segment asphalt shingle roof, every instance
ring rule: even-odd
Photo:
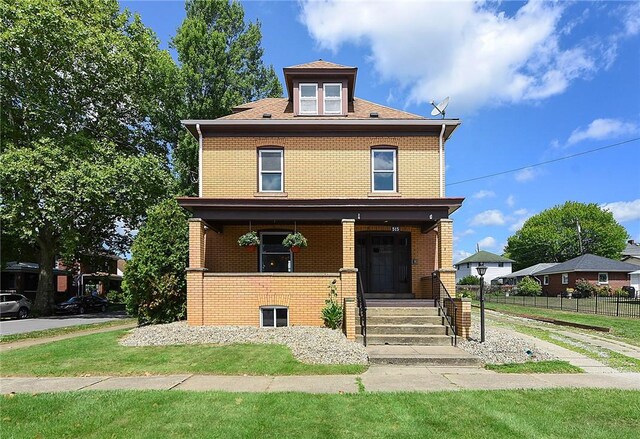
[[[465,263],[475,262],[482,263],[507,262],[515,262],[515,261],[502,256],[498,255],[485,251],[481,250],[465,259],[458,262],[454,265],[459,265]]]
[[[633,244],[627,243],[625,249],[620,253],[624,256],[629,256],[640,257],[640,245],[638,244]]]
[[[319,59],[319,60],[301,64],[292,66],[286,67],[286,69],[353,69],[356,67],[347,66],[334,63],[326,61]]]
[[[532,276],[537,274],[541,271],[553,267],[559,263],[540,263],[534,265],[501,277],[502,278],[513,278],[527,276]]]
[[[541,271],[536,274],[540,275],[573,272],[631,272],[638,269],[637,265],[630,264],[591,254],[585,254]]]

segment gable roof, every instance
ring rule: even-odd
[[[498,255],[482,250],[458,262],[453,265],[459,265],[465,263],[475,262],[480,263],[507,262],[511,263],[515,261],[502,256]]]
[[[534,265],[512,273],[507,275],[501,276],[501,278],[512,278],[528,276],[532,276],[537,274],[541,271],[545,269],[550,268],[558,264],[559,263],[540,263]]]
[[[572,272],[629,272],[637,270],[639,266],[591,254],[585,254],[538,272],[537,275],[554,274]]]
[[[268,114],[272,116],[267,119],[276,120],[327,120],[327,116],[322,115],[304,116],[304,118],[296,117],[293,112],[293,104],[286,98],[267,98],[244,104],[234,107],[232,114],[218,118],[217,120],[264,120],[263,114]],[[427,120],[425,117],[388,107],[358,98],[354,98],[353,103],[350,103],[348,111],[346,115],[339,117],[331,118],[337,121],[346,119],[369,120],[375,119],[394,120]],[[370,113],[378,113],[378,118],[371,118]]]
[[[640,244],[637,244],[633,242],[628,242],[625,248],[621,253],[623,256],[640,257]]]

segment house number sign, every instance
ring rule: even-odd
[[[398,232],[400,231],[400,227],[398,226],[391,226],[391,231],[394,232]]]

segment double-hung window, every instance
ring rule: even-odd
[[[549,285],[549,277],[548,275],[544,275],[543,278],[543,285]]]
[[[372,192],[397,192],[396,185],[396,149],[373,149],[371,154],[372,170]]]
[[[309,84],[299,84],[300,105],[299,112],[302,115],[318,115],[318,84],[311,83]]]
[[[342,84],[323,84],[324,96],[324,114],[334,115],[332,114],[338,115],[342,114]]]
[[[283,192],[283,150],[271,149],[261,149],[259,152],[259,192]]]

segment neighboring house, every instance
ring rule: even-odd
[[[544,295],[553,295],[564,294],[568,288],[575,288],[577,279],[585,279],[594,284],[600,286],[607,285],[614,291],[630,284],[630,279],[629,274],[639,268],[635,265],[591,254],[585,254],[538,272],[536,277],[542,277],[542,290]]]
[[[39,264],[35,263],[11,261],[1,270],[0,285],[0,292],[5,293],[15,293],[23,295],[34,302],[38,286],[39,272]],[[70,287],[72,278],[72,272],[64,269],[54,268],[53,272],[56,288],[55,299],[59,301],[66,300],[73,292]]]
[[[640,298],[640,270],[635,270],[637,271],[634,271],[629,274],[630,278],[630,286],[634,288],[634,295],[636,298]]]
[[[558,264],[556,263],[540,263],[512,273],[498,278],[505,285],[517,285],[523,279],[528,276],[534,278],[538,283],[542,284],[542,279],[537,276],[537,273],[545,269],[550,268]]]
[[[625,262],[640,266],[640,243],[637,243],[633,240],[629,240],[625,248],[621,253],[621,261]]]
[[[429,119],[355,97],[357,68],[319,61],[283,69],[288,98],[268,98],[235,107],[230,115],[213,120],[187,120],[182,123],[199,142],[199,197],[177,198],[180,205],[192,213],[189,225],[189,266],[187,276],[187,317],[190,325],[322,326],[321,311],[329,294],[329,285],[334,281],[345,307],[345,333],[353,339],[356,321],[355,301],[358,282],[369,298],[389,299],[432,298],[432,274],[435,270],[452,295],[455,290],[455,273],[452,266],[452,213],[461,206],[463,199],[444,197],[444,144],[461,122],[454,119]],[[308,247],[295,254],[281,244],[284,238],[295,230],[308,238]],[[260,245],[254,254],[238,246],[238,237],[250,231],[259,233]]]
[[[455,264],[456,272],[456,282],[469,275],[478,277],[477,268],[481,263],[488,268],[484,276],[484,283],[490,283],[495,279],[502,277],[511,273],[513,260],[485,251],[480,250],[476,253],[460,261]]]

